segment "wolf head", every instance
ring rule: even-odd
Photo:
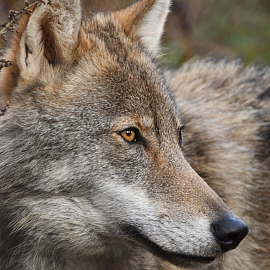
[[[143,0],[126,9],[112,13],[99,13],[82,22],[80,0],[61,1],[55,0],[37,4],[31,15],[26,15],[20,23],[19,32],[8,55],[14,62],[13,66],[5,69],[1,76],[1,94],[2,102],[10,101],[10,107],[1,119],[0,170],[1,216],[5,217],[0,223],[1,242],[0,246],[2,265],[12,265],[12,261],[31,264],[52,260],[54,265],[66,265],[69,259],[90,259],[98,265],[98,258],[120,257],[120,247],[133,246],[146,250],[160,258],[182,267],[200,267],[211,262],[225,251],[235,248],[247,233],[247,228],[243,221],[234,215],[219,198],[193,170],[186,161],[182,151],[182,133],[183,125],[180,114],[175,104],[162,69],[157,60],[158,45],[170,4],[169,0]]]

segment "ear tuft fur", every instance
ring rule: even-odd
[[[165,22],[169,11],[171,0],[143,0],[136,3],[130,7],[124,10],[116,12],[115,15],[116,18],[122,25],[127,34],[130,35],[135,34],[135,36],[139,37],[141,41],[145,46],[148,50],[156,54],[158,53],[160,40],[163,33],[164,27]]]
[[[11,49],[7,53],[5,57],[14,63],[12,66],[3,70],[0,75],[0,106],[5,104],[10,98],[11,93],[21,79],[29,84],[38,77],[44,80],[51,80],[57,74],[55,66],[65,66],[72,62],[76,53],[79,37],[81,25],[81,7],[80,0],[44,0],[33,7],[32,15],[26,14],[20,19],[17,31],[14,37]]]
[[[169,12],[170,5],[170,1],[165,0],[156,0],[154,4],[151,9],[147,12],[141,21],[138,25],[137,31],[139,36],[144,44],[148,47],[149,50],[155,52],[153,53],[158,53],[160,40],[162,36],[164,29],[164,25],[166,21],[167,16]]]

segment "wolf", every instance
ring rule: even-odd
[[[176,73],[167,72],[158,61],[159,43],[170,4],[170,0],[142,0],[123,10],[107,13],[92,14],[83,20],[80,0],[56,0],[51,1],[40,1],[21,19],[11,47],[5,57],[14,63],[2,71],[0,80],[1,104],[5,107],[0,118],[0,269],[67,270],[121,270],[154,269],[159,270],[191,268],[226,269],[255,269],[250,267],[251,259],[265,258],[267,244],[263,244],[263,218],[269,218],[268,213],[264,214],[255,207],[268,205],[263,196],[257,204],[257,195],[267,187],[267,159],[264,144],[269,125],[266,114],[260,112],[267,111],[267,92],[258,92],[266,104],[249,108],[248,101],[239,101],[241,94],[228,93],[238,106],[223,99],[222,88],[231,87],[235,74],[218,84],[205,63],[197,62],[186,65]],[[233,255],[223,260],[223,254],[236,248],[248,233],[248,226],[222,200],[207,184],[202,177],[208,180],[210,185],[223,195],[225,202],[246,219],[253,232],[237,254],[245,254],[244,258]],[[212,105],[215,109],[219,100],[225,106],[229,106],[222,117],[208,108]],[[250,88],[241,88],[241,80],[233,82],[248,95]],[[187,126],[186,147],[183,141],[184,120]],[[256,258],[255,249],[260,242],[261,255]],[[206,90],[200,99],[195,93],[200,89]],[[251,188],[265,178],[263,187]],[[209,93],[213,93],[210,99],[203,100]],[[224,147],[224,154],[219,154],[220,147]],[[258,119],[266,124],[254,124]],[[237,120],[241,120],[243,124],[238,127]],[[201,115],[197,105],[205,112]],[[244,76],[239,70],[238,77]],[[222,67],[220,73],[225,77]],[[236,110],[237,116],[232,118]]]

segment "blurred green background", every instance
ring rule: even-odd
[[[164,54],[164,61],[172,67],[177,67],[183,62],[196,55],[204,56],[211,55],[222,57],[226,56],[235,57],[241,57],[244,62],[251,62],[255,61],[267,65],[270,61],[270,51],[268,47],[270,43],[270,0],[174,0],[172,6],[171,12],[167,22],[163,40]],[[87,12],[114,10],[125,7],[135,1],[129,0],[83,0],[83,6]],[[9,10],[20,10],[24,5],[24,0],[0,0],[0,24],[6,23]]]

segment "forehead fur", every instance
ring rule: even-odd
[[[123,29],[116,19],[114,18],[113,14],[108,15],[100,13],[89,20],[83,23],[83,30],[85,31],[89,46],[87,51],[84,47],[81,53],[82,59],[87,58],[88,61],[92,63],[93,72],[97,71],[99,73],[102,71],[106,71],[114,69],[115,71],[120,69],[124,71],[129,75],[128,71],[133,71],[132,73],[139,71],[150,71],[149,75],[149,79],[155,75],[154,78],[161,74],[155,57],[144,48],[138,39],[129,37],[125,34]]]
[[[96,91],[98,95],[104,94],[108,95],[112,94],[111,101],[115,98],[115,104],[121,99],[128,103],[130,99],[131,104],[137,103],[148,108],[152,106],[161,104],[164,110],[167,106],[172,108],[173,98],[172,98],[162,69],[153,55],[145,49],[142,44],[138,40],[128,37],[121,26],[112,14],[108,14],[98,13],[88,20],[83,22],[84,39],[81,43],[81,47],[78,48],[79,58],[79,62],[74,74],[74,82],[77,86],[79,77],[82,83],[87,87],[89,91]],[[173,105],[174,110],[173,114],[176,114],[175,106]]]

